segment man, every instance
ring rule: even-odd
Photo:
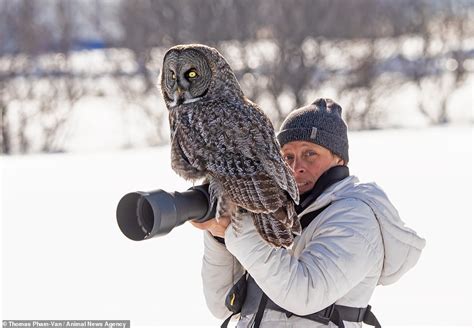
[[[318,99],[312,104],[291,112],[282,125],[278,138],[284,158],[293,171],[301,197],[297,210],[304,230],[289,249],[275,248],[267,244],[258,234],[250,218],[241,220],[242,225],[237,235],[228,227],[229,221],[225,219],[208,221],[204,223],[192,223],[196,227],[206,230],[204,239],[205,245],[202,272],[204,291],[208,307],[216,317],[225,318],[233,313],[229,310],[236,301],[243,304],[240,315],[237,327],[326,327],[330,325],[350,327],[361,327],[361,321],[375,326],[379,325],[367,304],[377,284],[389,284],[396,281],[417,262],[425,243],[414,231],[405,227],[396,210],[382,190],[376,184],[360,184],[355,176],[350,176],[347,165],[349,161],[347,128],[341,116],[342,108],[330,99]],[[242,289],[246,289],[246,295],[238,295]]]

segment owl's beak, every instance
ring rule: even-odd
[[[182,89],[178,86],[175,92],[174,93],[173,101],[171,105],[171,107],[173,107],[181,105],[184,101],[184,93],[183,89]]]

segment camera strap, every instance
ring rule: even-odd
[[[221,328],[226,328],[229,322],[234,315],[240,313],[242,310],[243,305],[246,299],[247,289],[247,272],[245,272],[241,278],[237,282],[230,290],[226,297],[225,302],[226,307],[233,313],[222,323]]]

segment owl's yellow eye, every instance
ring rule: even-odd
[[[188,73],[188,77],[191,78],[196,78],[198,74],[197,73],[196,71],[192,70]]]
[[[176,79],[176,75],[173,71],[171,74],[171,77],[174,81]]]

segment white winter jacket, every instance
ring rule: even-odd
[[[275,248],[269,245],[259,236],[250,218],[244,218],[238,235],[229,227],[225,235],[225,246],[214,239],[209,233],[205,231],[202,275],[205,298],[210,311],[217,317],[223,319],[231,314],[225,306],[225,297],[230,289],[246,270],[272,301],[281,307],[298,315],[305,315],[319,311],[334,303],[354,307],[366,307],[377,284],[389,284],[396,281],[417,262],[425,243],[414,231],[404,226],[396,210],[382,190],[375,184],[360,184],[355,176],[350,176],[331,186],[303,211],[299,217],[332,203],[312,221],[289,249]],[[328,327],[322,324],[295,316],[288,317],[283,313],[266,308],[260,327]],[[254,315],[241,317],[236,327],[250,327]],[[345,322],[345,327],[361,327],[359,323]]]

